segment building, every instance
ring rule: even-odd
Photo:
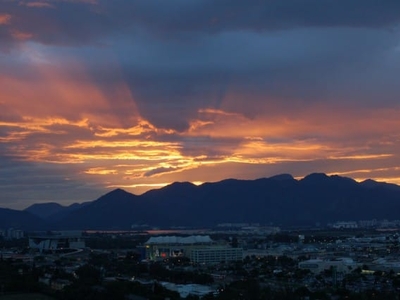
[[[185,298],[189,296],[190,295],[194,295],[199,297],[203,297],[207,295],[212,294],[216,295],[217,293],[215,289],[213,287],[205,285],[195,284],[177,284],[169,282],[160,282],[161,285],[165,288],[169,290],[174,291],[179,293],[181,298]]]
[[[342,221],[340,221],[333,224],[332,227],[336,229],[354,229],[358,228],[358,226],[357,222],[353,221],[346,221],[348,222]]]
[[[243,258],[243,248],[234,248],[226,246],[209,246],[207,247],[195,248],[191,249],[189,256],[190,260],[195,263],[206,264],[210,264],[223,262],[230,261],[241,261]]]
[[[243,248],[235,248],[225,245],[217,245],[208,235],[206,236],[196,235],[198,236],[189,236],[185,237],[175,236],[166,236],[152,237],[145,243],[146,255],[146,259],[155,260],[164,259],[174,257],[187,257],[196,263],[217,263],[222,261],[243,260]]]
[[[24,232],[21,230],[19,229],[9,228],[6,230],[1,230],[0,232],[0,236],[3,236],[5,239],[10,240],[16,239],[20,239],[24,238]]]
[[[389,272],[392,270],[397,273],[400,272],[400,261],[396,259],[393,259],[379,258],[370,263],[368,263],[368,268],[373,271],[384,271]]]
[[[191,248],[206,245],[210,245],[215,242],[208,236],[199,236],[190,236],[186,237],[176,236],[166,236],[152,237],[145,243],[146,251],[146,259],[155,260],[159,259],[163,259],[171,257],[176,257],[189,256],[187,255]]]
[[[82,236],[82,231],[59,231],[57,232],[52,232],[51,234],[34,236],[29,237],[29,246],[30,248],[39,250],[41,252],[61,250],[70,249],[80,249],[85,248],[85,242]]]
[[[298,268],[301,269],[310,270],[312,273],[317,274],[325,270],[328,270],[332,268],[335,268],[337,272],[342,273],[348,273],[356,269],[359,265],[350,258],[337,258],[330,260],[314,259],[303,261],[298,264]]]

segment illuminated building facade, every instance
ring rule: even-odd
[[[145,243],[146,253],[146,258],[152,260],[160,260],[173,257],[189,257],[193,263],[218,263],[224,261],[231,261],[242,260],[243,256],[243,248],[235,248],[225,245],[218,245],[208,236],[191,236],[187,237],[167,236],[160,237],[152,237]]]

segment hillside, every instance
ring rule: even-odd
[[[152,226],[166,227],[177,226],[213,226],[219,223],[230,222],[255,222],[263,224],[274,224],[282,226],[311,225],[318,223],[324,224],[340,220],[385,219],[399,219],[397,212],[400,210],[400,190],[391,184],[377,183],[359,183],[349,178],[337,176],[328,176],[324,174],[311,174],[300,180],[295,180],[292,176],[285,175],[253,180],[240,180],[230,179],[214,183],[206,183],[200,186],[196,186],[190,183],[175,183],[160,189],[150,191],[140,196],[134,195],[120,189],[115,190],[101,197],[97,200],[68,214],[62,219],[53,224],[59,228],[70,229],[129,229],[132,224],[148,224]]]

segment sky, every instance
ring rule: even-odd
[[[219,181],[228,178],[253,179],[287,173],[299,178],[314,172],[337,174],[361,181],[368,178],[400,184],[400,0],[162,0],[54,0],[24,1],[0,0],[0,207],[22,209],[36,202],[57,202],[64,205],[96,199],[107,191],[118,188],[137,194],[178,181],[189,181],[196,184]]]

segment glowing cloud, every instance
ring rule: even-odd
[[[4,14],[0,13],[0,25],[5,25],[10,23],[11,19],[11,15],[9,14]]]
[[[55,6],[48,2],[21,2],[21,4],[28,6],[26,7],[41,8],[55,8]]]
[[[0,174],[0,191],[9,207],[20,198],[22,191],[27,194],[22,202],[62,200],[68,202],[89,199],[110,188],[123,186],[136,194],[177,181],[206,182],[233,177],[251,179],[285,173],[300,177],[312,172],[347,175],[360,180],[370,177],[399,183],[400,154],[400,118],[398,74],[399,70],[398,42],[400,18],[392,12],[400,9],[398,2],[377,6],[358,0],[345,9],[335,1],[324,6],[312,1],[300,1],[295,7],[267,1],[256,10],[253,1],[246,1],[236,6],[215,5],[213,1],[177,1],[173,9],[168,2],[124,1],[116,5],[111,1],[78,0],[40,1],[2,1],[0,17]],[[370,18],[361,15],[354,5],[362,5]],[[266,18],[259,14],[263,11],[275,11],[274,16]],[[68,191],[73,189],[77,191],[75,200]]]
[[[27,40],[33,37],[33,34],[25,32],[17,31],[19,30],[13,30],[11,34],[13,38],[17,39],[18,40]]]

